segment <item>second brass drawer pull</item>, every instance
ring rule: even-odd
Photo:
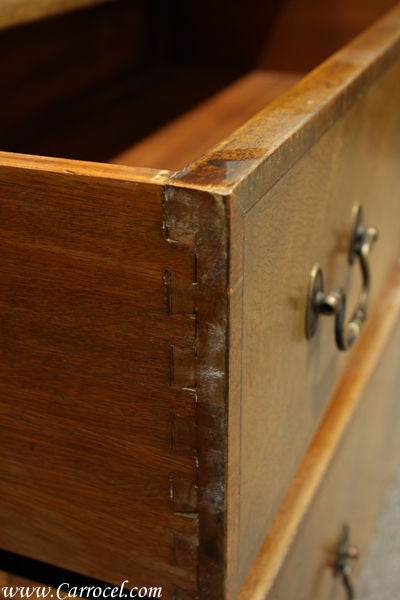
[[[366,227],[362,225],[362,208],[357,205],[354,210],[354,223],[350,242],[349,263],[353,264],[355,258],[358,258],[362,277],[362,286],[357,307],[348,323],[345,323],[346,303],[346,291],[342,288],[337,288],[329,293],[324,293],[324,279],[321,267],[317,264],[313,267],[310,279],[307,303],[306,328],[306,335],[308,340],[315,334],[319,315],[335,315],[335,338],[337,346],[340,350],[346,350],[350,348],[359,336],[362,325],[366,318],[370,287],[370,276],[369,257],[374,243],[377,239],[378,233],[374,227]]]
[[[348,525],[344,525],[342,533],[342,536],[337,553],[334,568],[334,573],[335,577],[340,576],[347,594],[347,600],[354,600],[355,596],[354,589],[350,577],[352,566],[352,562],[358,559],[359,552],[357,547],[349,542],[350,534],[350,530]]]

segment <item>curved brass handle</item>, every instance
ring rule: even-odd
[[[359,551],[357,547],[349,542],[350,534],[349,526],[346,524],[343,528],[342,535],[337,552],[334,568],[334,573],[335,577],[340,576],[347,594],[347,600],[354,600],[355,594],[351,579],[350,577],[352,568],[352,562],[358,559],[359,555]]]
[[[323,271],[318,264],[312,268],[308,293],[306,323],[306,336],[309,340],[316,332],[319,314],[334,315],[335,319],[335,339],[339,350],[346,350],[350,348],[359,336],[363,324],[366,319],[367,314],[370,286],[370,277],[369,258],[374,243],[378,237],[378,231],[372,227],[366,227],[362,225],[362,208],[357,205],[354,209],[354,221],[350,244],[349,263],[353,264],[354,260],[358,257],[362,278],[362,288],[360,293],[358,305],[349,322],[345,323],[346,305],[346,291],[342,288],[338,288],[327,294],[324,291]]]

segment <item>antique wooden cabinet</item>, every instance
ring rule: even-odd
[[[162,586],[163,597],[177,600],[350,599],[350,568],[357,545],[361,559],[400,452],[399,353],[400,317],[400,6],[381,16],[393,3],[320,3],[317,8],[304,1],[217,5],[160,7],[160,3],[121,2],[5,2],[0,22],[4,88],[0,162],[1,356],[0,568],[12,575],[51,583],[74,574],[114,585],[126,580],[142,589]],[[318,62],[367,25],[372,26],[318,66]],[[41,562],[41,576],[23,570],[30,560]]]

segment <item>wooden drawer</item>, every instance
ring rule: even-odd
[[[372,306],[390,267],[399,255],[400,201],[393,188],[398,177],[394,163],[386,163],[378,170],[381,134],[393,149],[388,152],[394,157],[400,148],[400,119],[395,106],[391,112],[398,122],[391,143],[378,117],[388,107],[383,88],[394,91],[400,76],[400,63],[382,77],[378,85],[341,118],[267,191],[249,208],[243,210],[243,268],[240,282],[235,290],[241,304],[241,372],[239,561],[243,576],[255,557],[255,540],[261,543],[309,441],[351,354],[338,352],[334,339],[333,319],[319,322],[317,334],[309,341],[304,334],[304,315],[306,310],[307,286],[313,264],[320,263],[325,277],[325,291],[345,286],[350,314],[357,304],[361,281],[358,265],[348,266],[348,250],[352,224],[352,206],[361,198],[365,218],[379,229],[380,239],[371,254]],[[400,98],[400,86],[394,95]]]
[[[350,528],[349,544],[357,546],[359,561],[351,561],[353,586],[361,569],[369,538],[389,483],[397,467],[400,441],[399,428],[399,364],[398,351],[400,340],[400,269],[396,271],[386,287],[380,310],[372,316],[368,332],[354,353],[328,410],[272,526],[263,548],[239,596],[240,600],[283,599],[343,599],[348,597],[340,575],[334,576],[338,550],[341,545],[345,526]]]
[[[380,238],[371,255],[371,309],[379,308],[385,279],[399,255],[400,202],[397,158],[400,148],[400,16],[399,8],[280,96],[300,75],[256,70],[123,152],[127,135],[138,139],[188,101],[201,98],[233,77],[227,72],[211,75],[192,66],[191,75],[161,62],[155,20],[150,8],[124,0],[3,34],[4,50],[19,41],[15,59],[33,90],[31,104],[14,102],[20,78],[4,66],[4,105],[11,116],[0,128],[8,152],[0,153],[1,346],[0,351],[2,444],[0,518],[0,548],[118,585],[127,578],[142,586],[163,586],[166,598],[232,599],[236,598],[335,391],[362,344],[343,354],[335,346],[332,318],[321,317],[316,335],[309,341],[304,332],[310,270],[318,262],[324,271],[326,291],[345,286],[349,313],[357,303],[362,283],[358,265],[347,264],[353,206],[362,204],[365,224],[379,228]],[[42,153],[109,160],[109,164],[38,156]],[[38,40],[37,64],[27,50],[31,37]],[[116,39],[107,61],[102,39]],[[78,49],[69,62],[71,31]],[[133,49],[128,24],[138,33]],[[240,124],[266,105],[265,109],[240,128]],[[140,108],[139,118],[131,119],[132,107]],[[60,77],[58,64],[65,64],[65,76]],[[255,32],[257,19],[248,17]],[[146,72],[155,65],[153,78]],[[161,20],[158,35],[165,34]]]

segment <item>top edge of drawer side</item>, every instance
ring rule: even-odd
[[[232,134],[213,147],[198,159],[174,175],[176,185],[210,189],[220,193],[234,196],[238,205],[247,212],[281,176],[355,103],[363,97],[379,78],[400,57],[400,3],[384,16],[321,64]]]

